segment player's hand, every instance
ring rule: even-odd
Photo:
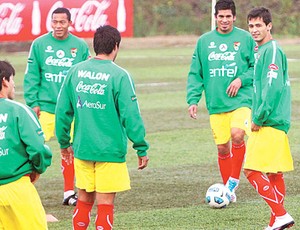
[[[29,178],[30,176],[30,180],[33,184],[39,179],[40,175],[40,174],[34,171],[31,173],[30,172]]]
[[[190,117],[194,119],[197,119],[197,112],[198,106],[196,105],[191,105],[188,109]]]
[[[37,106],[32,108],[36,114],[39,119],[40,115],[40,108],[41,107]]]
[[[138,156],[138,170],[141,170],[147,167],[149,159],[149,158],[148,156],[144,156],[142,157]]]
[[[255,132],[260,131],[258,130],[262,127],[260,126],[259,126],[252,122],[251,127],[251,131],[253,132]]]
[[[226,94],[230,97],[233,97],[237,95],[238,91],[240,88],[242,84],[241,79],[239,78],[235,78],[237,79],[233,80],[226,90]]]
[[[67,164],[68,165],[72,164],[74,157],[74,153],[72,147],[73,146],[69,146],[68,148],[61,149],[61,157]]]

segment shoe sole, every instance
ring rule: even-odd
[[[295,223],[296,222],[292,221],[280,227],[273,229],[274,230],[284,230],[284,229],[292,227]]]

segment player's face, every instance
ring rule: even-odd
[[[219,10],[217,15],[215,17],[217,24],[218,29],[217,27],[218,32],[223,33],[221,34],[226,34],[231,32],[233,28],[233,24],[236,19],[236,16],[233,16],[232,12],[229,8],[228,10]]]
[[[249,31],[251,34],[254,40],[256,41],[258,45],[261,45],[267,42],[271,39],[271,36],[270,31],[272,27],[272,24],[270,23],[267,25],[264,23],[262,18],[254,18],[256,19],[251,19],[248,21],[248,25]]]
[[[8,84],[7,83],[8,87],[8,93],[7,97],[10,99],[14,99],[15,95],[15,88],[14,77],[15,76],[11,75],[10,80],[7,82]]]
[[[53,28],[53,36],[57,39],[62,40],[67,38],[68,36],[68,29],[71,24],[71,21],[68,20],[67,15],[68,14],[62,13],[56,13],[58,14],[53,14],[51,22],[52,30]]]

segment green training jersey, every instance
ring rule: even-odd
[[[52,154],[48,146],[44,144],[44,137],[38,120],[35,113],[27,106],[17,102],[8,99],[0,98],[0,185],[6,184],[17,180],[23,176],[34,171],[38,172],[39,174],[43,173],[46,169],[51,164]]]
[[[192,59],[187,82],[187,102],[189,105],[198,104],[202,96],[203,91],[205,91],[206,104],[209,114],[214,114],[232,111],[241,107],[247,107],[251,108],[252,101],[253,83],[254,51],[255,43],[250,34],[243,30],[233,26],[233,30],[227,34],[221,34],[216,29],[201,36],[198,40]],[[241,78],[242,85],[235,97],[229,97],[226,93],[226,89],[235,78]]]
[[[254,73],[254,93],[252,115],[253,122],[257,125],[262,126],[267,126],[288,132],[290,126],[291,110],[291,95],[290,82],[288,74],[287,58],[279,46],[278,48],[277,41],[272,40],[258,47],[258,52],[256,55],[256,61]]]
[[[70,67],[77,63],[87,59],[90,55],[88,46],[85,41],[69,33],[68,37],[63,40],[59,40],[53,37],[52,32],[50,32],[33,41],[30,51],[24,79],[24,95],[26,104],[32,108],[40,105],[41,110],[54,114],[58,93]]]
[[[124,162],[127,149],[128,137],[132,142],[134,148],[139,156],[144,156],[147,154],[148,144],[145,139],[145,128],[142,120],[136,95],[132,79],[127,71],[117,65],[112,61],[93,58],[78,64],[71,68],[64,82],[59,96],[55,114],[56,116],[56,135],[61,148],[67,148],[70,144],[70,126],[74,116],[74,136],[73,143],[74,155],[77,159],[102,162]]]

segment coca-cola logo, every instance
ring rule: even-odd
[[[235,56],[236,52],[227,52],[221,53],[211,52],[209,55],[208,59],[209,61],[222,60],[234,61],[235,60]]]
[[[76,87],[76,92],[82,92],[87,94],[91,94],[104,95],[105,91],[105,88],[108,86],[105,84],[101,84],[97,83],[90,85],[92,84],[84,84],[83,80],[82,82],[81,80]]]
[[[71,19],[72,21],[72,25],[69,29],[70,31],[85,32],[95,31],[100,25],[104,25],[107,24],[108,20],[108,15],[104,13],[109,7],[111,5],[111,1],[109,0],[104,0],[100,2],[96,1],[87,1],[79,8],[71,8],[69,9],[72,17]],[[59,7],[63,7],[63,3],[62,1],[58,1],[53,5],[49,11],[46,22],[46,26],[48,31],[52,31],[51,23],[52,13],[55,9]]]
[[[56,59],[52,57],[54,56],[50,56],[46,59],[45,63],[46,65],[53,66],[67,67],[71,67],[73,64],[73,60],[75,59],[71,58],[65,58],[67,57]]]
[[[21,30],[23,26],[22,27],[22,22],[23,20],[21,16],[20,18],[20,13],[22,12],[25,7],[25,4],[19,3],[15,4],[9,3],[3,3],[1,4],[0,5],[0,35],[13,35],[18,34]]]
[[[0,41],[31,41],[37,37],[52,30],[51,21],[53,11],[59,7],[65,7],[69,9],[71,14],[72,25],[69,28],[70,31],[83,38],[91,38],[98,27],[104,25],[110,25],[116,27],[122,34],[122,36],[133,36],[133,14],[131,13],[133,8],[133,0],[66,0],[49,0],[45,1],[39,0],[4,0],[0,2]]]

